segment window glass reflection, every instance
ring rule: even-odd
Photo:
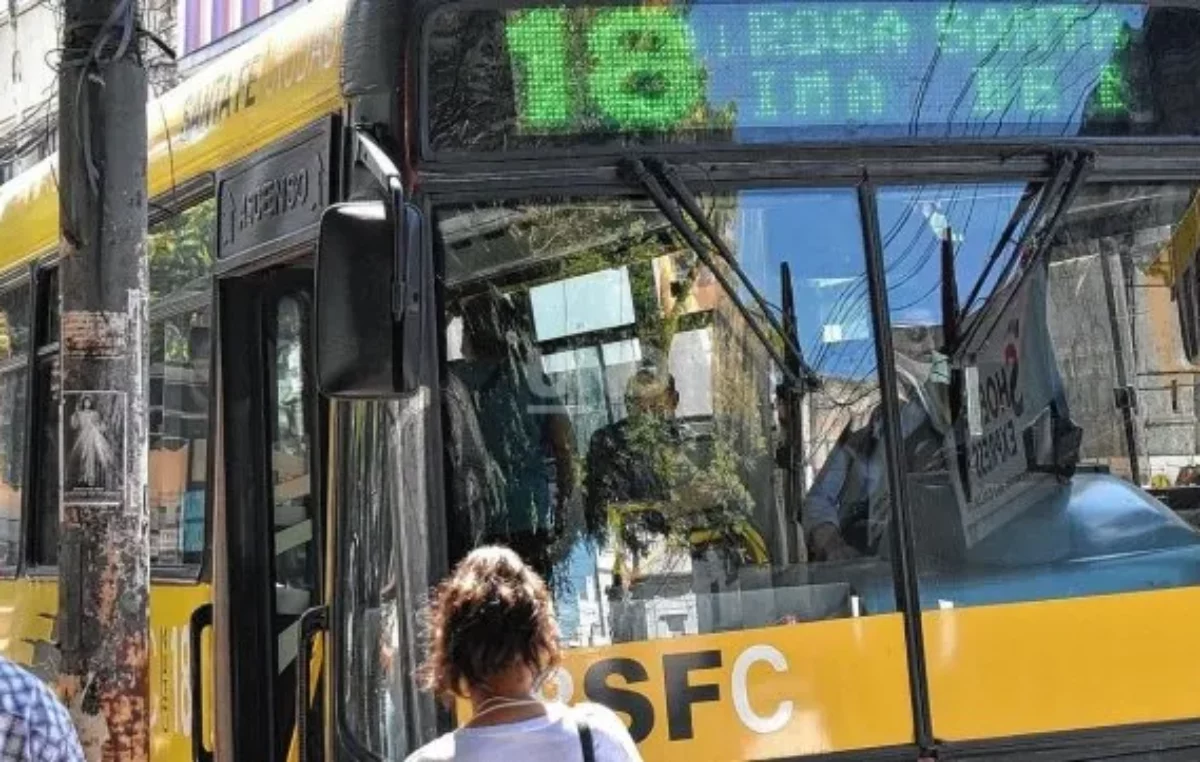
[[[777,392],[787,379],[751,332],[733,297],[757,309],[744,293],[727,294],[675,235],[633,200],[504,207],[513,227],[500,262],[495,228],[484,238],[486,277],[469,272],[473,243],[460,221],[480,209],[446,211],[442,228],[459,268],[448,286],[448,302],[459,323],[448,331],[451,468],[455,471],[453,546],[506,541],[535,562],[555,583],[570,643],[638,639],[893,610],[889,536],[892,518],[872,331],[855,199],[850,193],[772,190],[704,200],[755,286],[782,312],[784,283],[791,282],[798,342],[822,387],[804,398],[795,424]],[[1194,209],[1191,187],[1088,185],[1073,199],[1053,237],[1046,237],[1038,184],[975,184],[882,189],[878,205],[900,402],[901,446],[915,528],[923,605],[941,606],[1062,597],[1190,584],[1200,537],[1170,507],[1189,510],[1181,489],[1199,472],[1193,367],[1186,361],[1184,313],[1172,304],[1170,240]],[[616,302],[571,296],[574,282],[618,284]],[[539,227],[555,225],[575,232],[560,258],[530,241],[566,240]],[[555,330],[541,331],[539,313],[556,292]]]
[[[59,306],[57,269],[40,272],[37,285],[39,317],[38,326],[35,389],[37,403],[36,416],[36,446],[37,450],[35,486],[37,490],[33,518],[33,539],[30,562],[35,566],[52,566],[57,563],[59,527],[59,483],[58,460],[60,370],[58,358],[59,326]]]
[[[760,309],[740,289],[729,294],[648,201],[550,199],[534,204],[447,209],[438,220],[448,267],[447,400],[453,555],[489,541],[505,542],[536,564],[554,586],[565,641],[574,645],[661,638],[894,611],[890,566],[875,553],[840,554],[812,545],[821,523],[799,494],[789,494],[779,448],[791,434],[778,413],[778,388],[786,379],[746,320],[765,321]],[[703,205],[774,312],[784,303],[781,265],[789,265],[803,352],[817,364],[826,388],[808,398],[801,468],[809,480],[818,473],[849,420],[865,417],[878,385],[866,298],[840,297],[835,285],[855,282],[864,269],[857,201],[852,191],[761,191],[704,199]],[[864,492],[861,503],[869,507],[878,497]]]
[[[25,285],[0,291],[0,567],[16,566],[18,560],[22,498],[25,478],[28,354],[29,345],[30,287]]]
[[[149,505],[151,520],[151,559],[159,567],[199,565],[203,558],[208,480],[209,390],[212,331],[211,320],[211,271],[216,200],[206,200],[151,227],[148,238],[148,262],[150,274],[150,356]]]
[[[922,422],[905,436],[905,462],[916,536],[923,605],[930,608],[1118,593],[1199,583],[1200,534],[1170,509],[1184,504],[1179,490],[1198,458],[1193,368],[1185,358],[1185,328],[1171,300],[1171,232],[1180,227],[1195,192],[1187,185],[1094,185],[1083,186],[1050,236],[1036,219],[1037,235],[1001,247],[990,232],[1007,221],[1027,188],[1012,186],[930,186],[887,190],[880,194],[880,225],[895,228],[885,250],[897,364],[907,405]],[[977,287],[981,297],[969,305],[963,301]],[[953,314],[947,311],[951,292],[959,303]],[[997,268],[985,279],[984,270],[994,257]]]
[[[424,415],[430,400],[428,395],[418,394],[405,401],[337,403],[334,422],[334,457],[343,458],[351,467],[345,478],[334,481],[338,505],[358,505],[342,522],[337,539],[345,564],[335,578],[336,594],[346,615],[338,624],[338,652],[334,657],[340,673],[338,710],[348,731],[361,743],[385,759],[398,759],[413,746],[409,737],[410,720],[431,708],[411,700],[409,679],[415,666],[406,645],[404,632],[412,632],[418,615],[417,601],[409,599],[400,576],[405,571],[396,518],[425,508],[425,492],[421,485],[424,473],[425,439]]]
[[[290,625],[310,604],[314,578],[312,496],[308,424],[305,415],[306,390],[302,351],[309,306],[298,297],[287,296],[279,300],[274,318],[275,344],[275,362],[273,370],[275,385],[275,426],[272,439],[272,479],[276,596],[276,613]]]
[[[0,293],[0,362],[20,359],[28,352],[30,337],[29,285],[8,288]]]
[[[311,464],[312,451],[311,424],[312,387],[307,377],[305,345],[309,335],[311,303],[306,293],[294,292],[272,298],[266,311],[272,356],[269,361],[271,436],[270,512],[273,600],[272,617],[275,636],[276,671],[282,686],[289,686],[278,694],[275,709],[277,727],[289,727],[295,720],[294,685],[296,670],[307,667],[296,662],[299,644],[299,619],[319,597],[320,566],[318,521],[315,512],[315,494]],[[282,755],[286,754],[287,734],[283,734],[276,747]]]

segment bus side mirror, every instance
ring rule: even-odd
[[[419,210],[405,204],[392,215],[381,200],[334,204],[322,214],[316,254],[314,305],[314,349],[318,390],[333,398],[378,398],[405,394],[417,388],[420,378],[422,319],[428,314],[429,280],[423,264],[426,258],[421,239],[423,224]]]

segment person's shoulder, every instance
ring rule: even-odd
[[[453,733],[446,733],[436,739],[413,752],[406,758],[405,762],[452,762],[455,758],[455,737]]]
[[[54,759],[73,760],[82,759],[76,734],[67,709],[49,687],[29,671],[6,658],[0,657],[0,714],[21,723],[31,748],[41,759]]]
[[[627,439],[628,419],[622,419],[599,428],[591,435],[590,446],[594,448],[601,447],[610,449],[623,447],[624,440]]]
[[[590,727],[596,730],[610,730],[615,729],[623,733],[627,733],[624,722],[608,707],[598,703],[582,702],[572,706],[573,711],[579,716],[587,721]]]
[[[11,714],[18,714],[30,722],[48,719],[56,720],[66,717],[66,710],[52,690],[40,679],[27,669],[5,657],[0,656],[0,711]]]
[[[584,720],[592,732],[597,762],[640,762],[641,758],[625,724],[612,710],[603,705],[591,703],[579,703],[572,708],[576,716]]]

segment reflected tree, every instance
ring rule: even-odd
[[[150,275],[150,294],[152,303],[182,291],[208,287],[207,279],[212,267],[215,230],[216,201],[210,199],[193,206],[152,227],[147,238],[147,253]]]

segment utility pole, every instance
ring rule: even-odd
[[[59,78],[60,300],[60,468],[59,627],[62,656],[59,686],[68,704],[89,761],[143,762],[149,755],[149,542],[147,501],[147,359],[145,351],[148,270],[145,258],[147,215],[147,80],[141,57],[136,0],[64,0],[64,20]]]

